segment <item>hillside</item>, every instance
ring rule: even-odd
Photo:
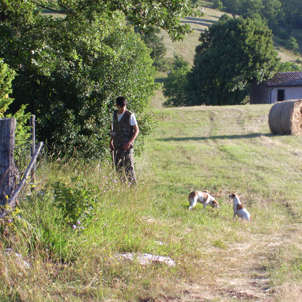
[[[192,66],[195,52],[195,48],[199,43],[198,38],[199,40],[200,33],[210,26],[212,24],[218,21],[221,16],[225,12],[218,11],[205,6],[203,10],[205,16],[198,18],[188,17],[182,20],[182,22],[190,25],[194,31],[190,34],[185,37],[182,41],[176,42],[172,42],[168,35],[165,31],[161,31],[160,36],[164,37],[163,41],[167,49],[167,52],[165,56],[165,60],[170,63],[173,61],[174,53],[183,56],[185,60],[189,62]],[[288,62],[286,61],[294,62],[297,60],[298,56],[275,43],[275,47],[278,52],[280,58],[282,62]],[[155,96],[152,100],[152,106],[155,108],[161,108],[163,103],[165,99],[160,88],[155,92]],[[302,44],[302,36],[301,31],[296,30],[292,32],[301,46]],[[161,81],[168,75],[165,72],[158,72],[157,78]],[[209,6],[211,2],[203,1],[204,4]],[[299,50],[302,52],[302,49]]]

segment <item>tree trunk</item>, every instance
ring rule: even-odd
[[[5,118],[0,120],[0,204],[5,206],[6,200],[6,196],[9,197],[12,193],[15,186],[16,180],[16,170],[14,159],[15,132],[16,126],[16,119],[12,118]]]

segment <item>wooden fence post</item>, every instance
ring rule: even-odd
[[[31,115],[30,119],[31,133],[31,156],[32,158],[36,150],[36,145],[35,128],[35,115]],[[31,174],[31,183],[35,184],[36,182],[36,164],[34,164]],[[35,191],[35,185],[32,185],[31,187],[31,191]]]
[[[16,126],[16,119],[12,118],[4,118],[0,120],[0,204],[5,206],[6,200],[6,196],[10,196],[15,186],[16,180],[16,170],[14,159],[15,132]]]

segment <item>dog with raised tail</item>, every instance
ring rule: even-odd
[[[194,191],[190,193],[189,198],[189,204],[190,202],[189,210],[191,210],[197,203],[198,202],[203,204],[204,210],[206,206],[209,205],[213,208],[219,208],[219,204],[218,203],[213,196],[211,196],[208,192]]]
[[[238,194],[234,193],[229,195],[229,198],[233,199],[233,208],[234,214],[233,219],[235,219],[236,215],[241,218],[247,220],[251,220],[251,216],[250,214],[242,204],[241,203]]]

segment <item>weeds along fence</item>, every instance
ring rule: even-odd
[[[30,122],[31,128],[31,160],[28,167],[23,175],[22,179],[20,180],[18,168],[16,167],[14,157],[16,123],[16,119],[12,118],[6,118],[0,119],[0,204],[3,210],[0,214],[1,219],[5,214],[5,209],[14,207],[16,202],[16,198],[26,182],[26,181],[31,174],[31,181],[35,182],[35,166],[37,157],[41,150],[44,142],[40,142],[36,147],[35,136],[35,116],[31,116]]]

